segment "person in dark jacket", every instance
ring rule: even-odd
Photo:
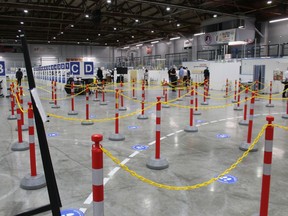
[[[23,75],[23,73],[20,68],[19,68],[17,72],[16,73],[17,84],[20,86],[21,86],[21,82]]]
[[[103,72],[101,68],[99,67],[97,71],[97,76],[100,81],[101,83],[103,79]]]

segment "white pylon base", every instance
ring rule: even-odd
[[[50,101],[49,104],[54,104],[54,101]]]
[[[203,114],[199,111],[195,111],[194,110],[193,115],[200,115]]]
[[[100,105],[107,105],[107,102],[103,101],[105,102],[101,101],[103,102],[100,102]]]
[[[28,174],[21,180],[20,185],[20,186],[22,189],[29,190],[34,190],[42,188],[46,186],[46,180],[44,175],[43,174],[39,174],[35,176],[30,176],[32,175]]]
[[[142,119],[140,120],[148,119],[148,115],[147,117],[144,113],[143,115],[141,114],[137,116],[137,119]]]
[[[243,151],[247,151],[251,144],[250,144],[246,142],[240,144],[239,149]],[[258,147],[257,149],[254,145],[254,148],[249,152],[254,152],[258,151]]]
[[[233,110],[238,111],[242,111],[244,109],[241,107],[236,106],[236,108],[235,106]]]
[[[247,120],[241,120],[241,122],[240,120],[238,124],[241,125],[245,125],[245,126],[249,125],[249,121]]]
[[[72,111],[68,112],[68,115],[78,115],[78,112],[76,111]]]
[[[178,98],[177,101],[183,101],[183,99],[182,98]]]
[[[237,100],[233,100],[230,102],[234,103],[237,103]]]
[[[185,127],[184,130],[184,131],[189,132],[198,132],[198,127],[194,126],[191,126],[189,125]]]
[[[282,118],[287,119],[288,119],[288,114],[284,114],[283,113]]]
[[[17,116],[15,115],[9,115],[7,119],[10,120],[16,120],[17,118]]]
[[[27,131],[29,127],[27,124],[23,124],[25,125],[21,125],[22,132],[23,131]],[[18,131],[18,127],[16,127],[15,130]]]
[[[93,101],[98,102],[101,100],[97,98],[96,98],[94,99],[93,100]]]
[[[152,157],[147,161],[146,165],[149,169],[158,170],[160,170],[165,169],[169,167],[169,163],[168,163],[167,159],[164,158],[156,159],[153,157]]]
[[[119,111],[126,111],[128,109],[125,107],[121,107],[120,106]]]
[[[29,149],[29,145],[28,142],[24,141],[23,140],[20,144],[18,141],[14,143],[11,148],[12,151],[24,151]]]
[[[266,107],[274,107],[274,104],[267,104]]]
[[[56,109],[60,108],[60,106],[58,105],[54,105],[52,106],[51,107],[51,108]]]
[[[222,96],[225,98],[229,98],[230,96],[229,95],[225,96],[227,95]]]
[[[170,105],[166,104],[163,103],[162,106],[162,108],[170,108]]]
[[[206,100],[205,102],[201,102],[201,105],[209,105],[209,104]]]
[[[113,134],[109,136],[109,140],[114,141],[120,141],[125,140],[125,136],[121,134]]]
[[[137,100],[137,97],[132,97],[132,99]]]
[[[95,123],[91,120],[85,120],[81,122],[81,125],[92,125]]]

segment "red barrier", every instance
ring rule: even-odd
[[[237,80],[235,80],[234,89],[234,100],[232,100],[232,103],[236,103],[237,101],[236,97],[237,93]]]
[[[288,119],[288,101],[286,98],[286,114],[284,114],[283,113],[282,118],[287,119]]]
[[[100,102],[100,105],[107,105],[107,102],[105,100],[105,84],[103,80],[102,83],[102,102]]]
[[[137,117],[137,119],[148,119],[148,116],[146,116],[144,111],[145,97],[145,90],[144,79],[142,82],[142,94],[141,109],[141,115],[140,113]]]
[[[15,106],[15,99],[13,94],[13,90],[12,86],[14,85],[10,84],[10,90],[11,88],[10,93],[10,97],[11,111],[11,115],[7,117],[9,118],[6,119],[11,120],[16,120],[17,118],[17,117],[14,112]]]
[[[247,103],[248,99],[248,86],[246,86],[245,89],[245,100],[244,109],[243,120],[242,120],[238,123],[241,125],[248,125],[249,123],[247,120],[247,110],[248,104],[247,106],[248,102]]]
[[[269,201],[270,187],[271,173],[272,163],[273,141],[274,131],[274,127],[275,126],[271,125],[273,120],[274,122],[274,117],[272,116],[267,116],[266,119],[268,121],[268,125],[265,131],[265,140],[264,155],[263,166],[262,187],[261,195],[260,208],[260,212],[259,216],[268,216]]]
[[[69,114],[67,115],[76,115],[79,113],[74,110],[75,107],[74,106],[74,82],[72,82],[71,85],[71,111],[67,113]]]
[[[120,92],[121,96],[120,97],[121,105],[118,110],[121,111],[126,111],[127,109],[124,105],[124,100],[123,91],[124,93],[123,88],[123,84],[121,80],[120,87],[121,88],[119,92]],[[118,96],[119,98],[119,95]]]
[[[269,99],[269,103],[265,106],[268,107],[274,107],[274,104],[271,103],[272,97],[272,81],[270,81],[270,88]]]
[[[54,81],[54,105],[50,108],[56,108],[57,109],[61,107],[58,105],[57,104],[57,85],[56,87],[57,83],[58,82]]]
[[[149,161],[146,164],[147,167],[151,169],[161,170],[162,169],[168,168],[169,165],[167,160],[165,158],[161,157],[160,156],[160,152],[161,126],[161,97],[157,97],[156,112],[156,126],[155,151],[155,157],[151,157]]]
[[[80,123],[83,125],[92,125],[94,124],[93,121],[90,120],[89,117],[90,116],[89,111],[89,87],[87,83],[86,86],[86,91],[85,89],[86,93],[86,120],[84,120]]]
[[[137,99],[137,97],[135,95],[135,81],[133,78],[132,83],[132,97],[133,99]]]
[[[95,134],[91,136],[91,140],[95,143],[92,146],[92,151],[91,149],[92,157],[92,178],[93,208],[93,215],[102,216],[104,216],[104,194],[103,173],[103,152],[100,147],[100,143],[103,139],[103,136],[99,134]]]
[[[54,81],[51,81],[51,101],[48,103],[53,104],[54,104]]]
[[[168,103],[167,105],[168,99],[167,87],[165,90],[165,99],[164,99],[165,101],[166,102],[162,104],[162,108],[170,108],[170,106]]]
[[[242,111],[244,109],[240,107],[241,93],[240,95],[241,89],[241,83],[239,79],[238,84],[238,93],[237,106],[234,107],[234,110],[238,111]]]
[[[28,132],[29,136],[29,140],[30,158],[30,164],[31,176],[35,176],[37,175],[36,160],[35,145],[34,128],[34,116],[32,107],[32,103],[30,101],[28,104],[29,108],[28,109],[28,122],[29,128]]]
[[[96,102],[101,100],[98,98],[98,83],[96,79],[95,84],[96,85],[95,89],[94,94],[95,92],[95,97],[94,101],[96,101]]]
[[[253,93],[252,91],[252,96],[251,100],[250,109],[249,122],[248,127],[247,142],[245,143],[241,143],[240,147],[238,148],[241,150],[245,151],[250,147],[252,138],[253,119],[254,111],[255,95],[254,91]],[[255,147],[250,151],[253,152],[257,151],[259,150]]]
[[[178,89],[178,96],[177,101],[182,101],[183,99],[181,97],[181,90],[182,90],[180,86]]]
[[[204,82],[204,87],[203,98],[203,102],[201,102],[201,105],[208,105],[209,104],[207,100],[206,102],[207,92],[207,79],[205,79]]]
[[[194,122],[193,118],[194,104],[194,88],[192,84],[191,89],[190,104],[190,124],[184,128],[184,131],[189,132],[197,132],[198,130],[199,129],[195,126],[193,126],[193,122]]]
[[[259,101],[261,99],[258,98],[259,94],[258,95],[259,86],[259,82],[260,81],[256,80],[255,87],[255,101]]]
[[[226,88],[224,98],[228,98],[228,88],[229,86],[228,79],[226,79]]]
[[[195,110],[193,114],[196,115],[201,115],[201,113],[202,112],[198,111],[198,84],[196,81],[195,86]]]

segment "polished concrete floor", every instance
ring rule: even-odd
[[[85,95],[76,96],[75,103],[75,110],[79,112],[78,116],[67,116],[70,109],[70,101],[64,91],[58,91],[60,109],[52,109],[48,102],[51,96],[50,87],[38,82],[38,92],[46,112],[61,116],[60,118],[50,117],[50,122],[45,123],[45,127],[56,178],[62,203],[62,210],[69,209],[79,209],[89,216],[93,215],[93,207],[91,203],[91,154],[91,134],[103,134],[104,138],[102,145],[132,170],[152,181],[171,186],[189,186],[204,182],[218,175],[231,166],[243,153],[239,148],[240,144],[246,141],[248,127],[237,124],[243,117],[243,111],[235,111],[232,106],[220,107],[216,106],[231,103],[231,98],[223,99],[224,91],[211,91],[211,98],[206,109],[200,109],[202,114],[194,116],[196,125],[200,131],[193,133],[188,133],[182,130],[189,124],[189,111],[186,107],[189,103],[189,97],[184,97],[182,101],[175,101],[170,108],[162,108],[161,137],[161,156],[169,161],[169,168],[162,170],[151,170],[146,167],[147,160],[154,155],[155,147],[155,122],[156,112],[154,106],[145,111],[149,119],[145,120],[136,119],[140,108],[140,103],[125,98],[125,104],[127,111],[120,112],[120,116],[132,114],[120,119],[120,133],[126,136],[124,141],[109,141],[108,136],[114,133],[114,121],[108,119],[114,117],[114,96],[112,92],[106,94],[108,105],[102,105],[92,100],[96,95],[90,95],[90,119],[107,119],[89,126],[81,126],[81,119],[85,119]],[[104,156],[105,201],[104,207],[106,216],[229,216],[242,216],[259,215],[262,176],[264,136],[262,136],[257,146],[259,150],[251,153],[225,178],[206,186],[192,190],[184,190],[176,191],[159,188],[141,181],[118,167],[109,157]],[[14,215],[49,203],[46,187],[38,190],[24,190],[19,187],[20,181],[29,171],[29,151],[11,151],[12,143],[17,142],[16,120],[7,120],[9,113],[9,99],[0,97],[0,141],[0,216],[7,216]],[[279,128],[275,128],[274,138],[272,175],[269,208],[269,216],[283,216],[288,215],[288,147],[287,142],[288,134],[286,130]],[[288,126],[288,120],[280,117],[286,111],[286,102],[278,97],[279,100],[273,100],[274,108],[266,108],[267,100],[262,99],[255,104],[255,111],[253,133],[253,141],[265,123],[266,115],[270,114],[275,117],[275,123],[284,126]],[[157,96],[162,95],[162,89],[154,85],[150,85],[146,91],[146,99],[150,102],[155,102]],[[38,146],[36,147],[38,173],[43,173],[43,169]],[[25,95],[24,100],[26,110],[30,95],[24,82]],[[178,94],[169,90],[169,100],[177,98]],[[28,141],[28,132],[23,132],[24,140]],[[137,94],[139,101],[141,94],[139,84]],[[124,93],[131,98],[131,90]],[[50,211],[39,215],[51,215]],[[66,118],[79,118],[77,121]]]

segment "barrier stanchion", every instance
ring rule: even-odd
[[[178,96],[177,101],[183,101],[183,99],[181,97],[181,89],[182,91],[181,87],[178,87]]]
[[[286,100],[286,114],[284,114],[283,113],[282,118],[287,119],[288,119],[288,100]]]
[[[224,98],[228,98],[229,97],[228,94],[228,88],[229,86],[228,79],[226,79],[226,86]]]
[[[96,216],[104,216],[104,194],[103,173],[103,152],[100,147],[100,143],[103,139],[103,136],[100,134],[95,134],[91,136],[91,140],[95,143],[92,146],[91,155],[92,153],[92,178],[93,208],[93,215]]]
[[[237,105],[235,105],[234,110],[237,111],[242,111],[243,109],[244,108],[240,107],[240,102],[241,96],[240,91],[241,93],[241,83],[239,79],[238,84],[238,94]]]
[[[235,80],[234,91],[234,99],[230,102],[235,103],[237,102],[236,96],[237,94],[237,80]]]
[[[135,81],[133,78],[132,83],[132,97],[135,101],[137,98],[135,95]]]
[[[72,82],[71,85],[71,111],[68,112],[68,115],[78,115],[78,112],[74,110],[75,106],[74,108],[74,82]]]
[[[96,86],[94,91],[95,95],[95,98],[92,100],[95,101],[97,102],[101,100],[98,98],[98,83],[96,79],[95,83],[95,87]]]
[[[143,119],[148,119],[148,118],[147,114],[146,116],[144,111],[145,99],[145,89],[144,80],[142,83],[142,94],[141,109],[141,115],[140,113],[137,117],[137,119],[145,120]]]
[[[242,125],[248,125],[249,123],[247,119],[247,113],[248,101],[247,103],[248,97],[248,86],[246,86],[245,89],[245,100],[244,109],[243,120],[239,121],[239,124]]]
[[[23,100],[23,88],[21,85],[19,88],[18,102],[19,101],[21,113],[21,125],[22,131],[28,131],[28,124],[25,124],[24,115]],[[16,130],[17,132],[18,128],[17,126],[15,130]]]
[[[194,126],[193,125],[194,122],[193,117],[193,113],[194,107],[193,109],[194,103],[194,90],[193,86],[191,86],[191,90],[190,103],[190,124],[184,128],[184,131],[189,132],[198,132],[198,127]]]
[[[203,102],[201,102],[201,105],[208,105],[209,104],[207,100],[206,101],[207,93],[207,79],[205,79],[204,82],[204,87],[203,91],[204,89],[203,96]]]
[[[147,162],[146,165],[148,168],[156,170],[161,170],[169,167],[169,163],[168,163],[167,159],[164,158],[160,156],[160,149],[161,125],[161,97],[157,97],[156,112],[156,133],[155,152],[155,157],[152,156]]]
[[[119,134],[119,89],[116,89],[115,94],[115,134],[113,134],[109,136],[109,140],[116,141],[121,141],[125,139],[125,136],[121,134]]]
[[[57,85],[56,87],[57,83],[58,82],[54,81],[54,105],[50,107],[52,108],[56,108],[56,109],[60,108],[60,106],[56,104],[58,103],[57,100]]]
[[[49,104],[54,104],[54,82],[52,79],[51,84],[51,102],[50,100]]]
[[[266,119],[268,122],[268,126],[266,127],[265,134],[264,158],[263,163],[262,187],[261,193],[260,206],[260,216],[268,216],[269,202],[270,189],[271,171],[272,165],[273,145],[274,127],[275,126],[271,125],[273,120],[274,122],[274,117],[272,116],[267,116]]]
[[[13,144],[11,148],[12,151],[24,151],[29,149],[29,145],[28,142],[24,141],[23,142],[22,129],[21,124],[22,126],[21,117],[21,112],[20,108],[17,108],[17,118],[18,134],[18,141]]]
[[[198,84],[196,81],[195,86],[195,111],[192,113],[195,115],[201,115],[201,113],[202,112],[198,111]]]
[[[121,97],[120,95],[121,106],[119,107],[119,111],[126,111],[127,109],[124,105],[124,99],[123,92],[124,94],[123,88],[123,84],[121,80],[120,85],[120,91]]]
[[[12,84],[10,86],[10,92],[13,96],[14,105],[13,110],[14,108],[14,112],[16,112],[15,104],[15,100],[16,100],[14,96],[15,89],[13,88],[15,87],[13,81]],[[12,108],[10,106],[9,110],[10,112]],[[11,100],[11,97],[10,98]]]
[[[161,98],[165,98],[166,87],[166,83],[164,79],[162,86],[162,88],[163,92]]]
[[[239,149],[243,151],[247,151],[251,144],[252,136],[253,120],[254,110],[255,94],[256,93],[252,92],[252,96],[250,106],[249,125],[248,123],[248,125],[247,142],[243,143],[241,143]],[[252,152],[258,151],[258,150],[254,145],[253,149],[249,150]]]
[[[89,119],[89,88],[87,83],[86,86],[86,91],[85,89],[86,93],[86,119],[81,122],[81,125],[93,125],[94,123],[93,121]]]
[[[102,83],[102,102],[101,100],[100,105],[107,105],[107,102],[105,100],[105,84],[103,80]]]
[[[255,101],[259,101],[261,99],[257,97],[260,95],[259,94],[259,90],[258,92],[259,88],[259,82],[260,81],[256,80],[255,87]]]
[[[11,111],[11,115],[9,115],[7,119],[10,120],[16,120],[17,118],[17,117],[14,112],[16,111],[14,111],[15,105],[15,99],[13,94],[12,85],[10,85],[11,90],[10,93],[10,97]]]
[[[269,99],[269,103],[265,106],[268,107],[274,107],[274,104],[271,103],[272,97],[272,81],[270,81],[270,88]]]
[[[29,139],[30,159],[30,173],[28,174],[23,178],[22,179],[20,183],[20,187],[23,189],[30,190],[34,190],[42,188],[46,186],[46,180],[44,174],[37,174],[36,161],[35,143],[34,130],[34,116],[31,102],[29,102],[28,105],[29,106],[28,111],[28,117],[29,135]]]
[[[170,105],[166,102],[168,102],[168,98],[167,87],[165,90],[165,103],[162,104],[162,108],[170,108]]]

